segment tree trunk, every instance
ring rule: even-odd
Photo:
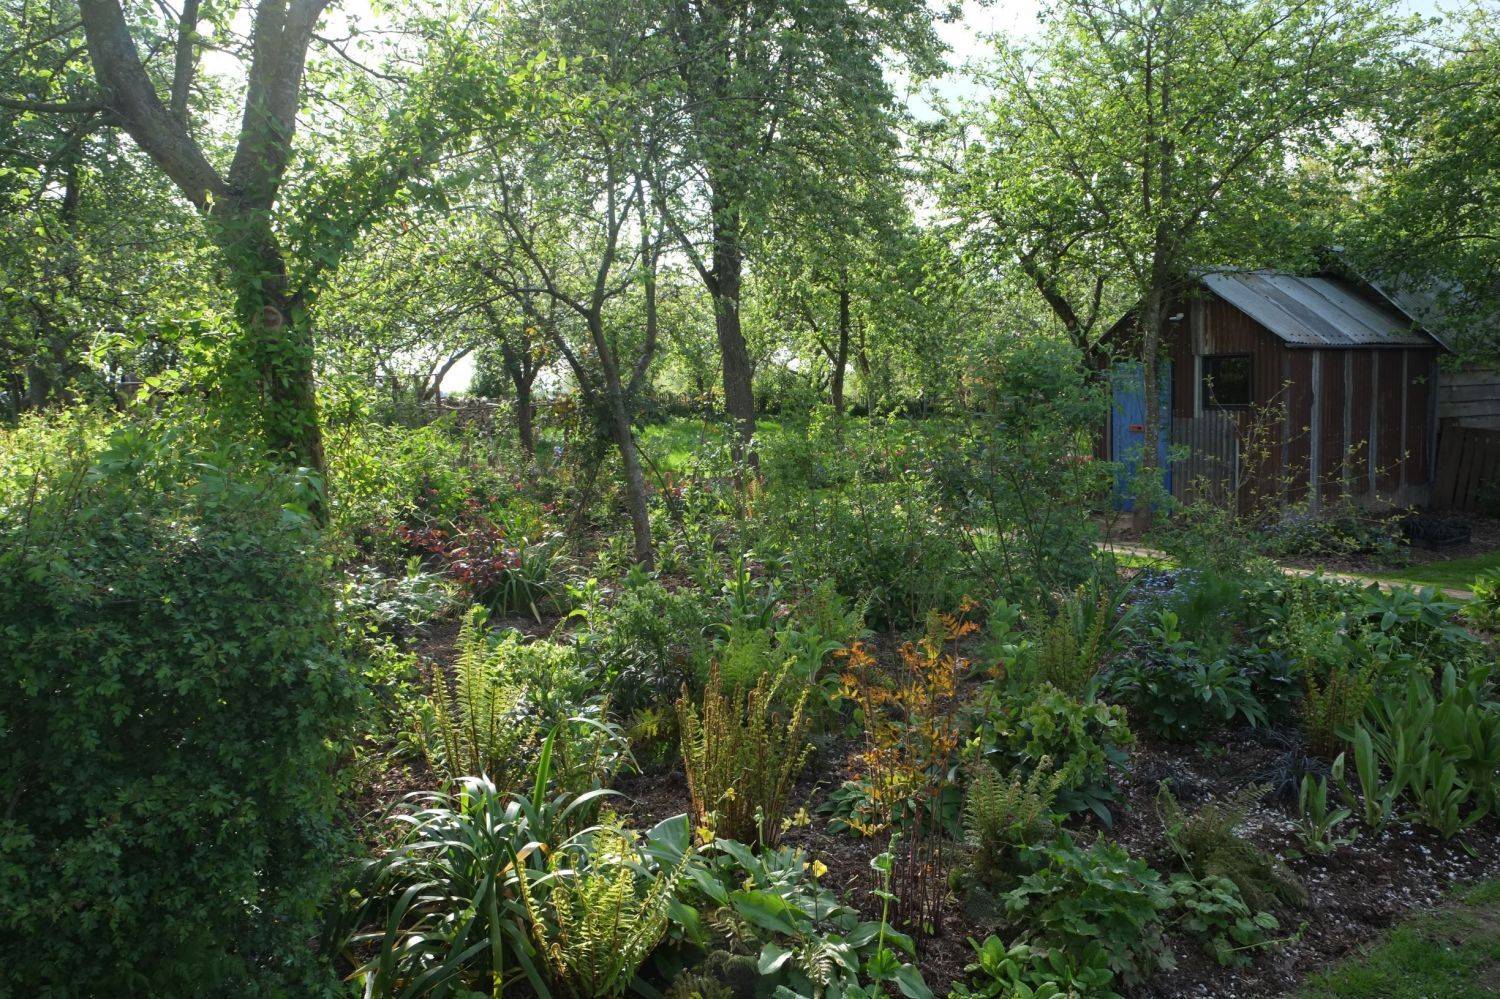
[[[626,393],[617,358],[604,334],[601,320],[596,312],[590,319],[591,335],[597,347],[603,375],[605,399],[609,408],[612,432],[621,455],[626,477],[626,501],[633,528],[635,561],[649,571],[654,568],[654,547],[651,534],[646,486],[634,439]]]
[[[253,375],[254,381],[243,389],[261,396],[259,411],[262,437],[268,449],[284,461],[324,474],[326,467],[317,409],[312,324],[308,310],[298,300],[255,289],[253,276],[240,273],[236,284],[242,289],[237,308],[239,321],[249,340],[245,366],[247,375]]]
[[[25,369],[26,391],[22,407],[25,411],[36,412],[42,410],[51,394],[51,381],[45,364],[39,358],[27,362]]]
[[[836,413],[842,417],[845,409],[844,388],[850,341],[850,295],[847,285],[841,285],[839,292],[838,337],[835,355],[832,359],[833,369],[831,380],[831,391],[832,403]]]
[[[79,0],[78,8],[96,81],[121,125],[190,202],[208,217],[211,237],[224,258],[235,295],[237,320],[248,343],[238,355],[233,384],[248,412],[257,414],[267,448],[282,460],[324,472],[324,458],[317,416],[311,320],[305,302],[290,292],[286,262],[273,225],[281,182],[290,159],[307,49],[327,0],[255,4],[244,116],[227,178],[220,175],[179,116],[164,104],[142,61],[122,4],[114,0]],[[176,81],[180,90],[190,82],[185,75]]]
[[[612,402],[614,435],[621,454],[626,474],[627,494],[627,505],[633,528],[635,561],[647,571],[654,570],[654,545],[652,540],[645,482],[629,419],[621,398]]]
[[[872,377],[873,366],[869,354],[865,331],[862,324],[859,340],[855,354],[855,362],[861,378],[861,385],[865,398],[866,416],[873,416],[875,412],[875,390]]]
[[[512,377],[516,397],[515,410],[519,443],[522,450],[528,460],[535,460],[534,411],[531,392],[531,382],[523,377]]]
[[[1139,467],[1141,481],[1149,480],[1154,485],[1159,484],[1159,448],[1162,415],[1160,409],[1157,360],[1165,308],[1166,289],[1163,281],[1154,280],[1144,299],[1140,315],[1141,351],[1145,418]],[[1143,530],[1151,523],[1152,496],[1137,497],[1134,507],[1133,522],[1138,529]]]
[[[743,262],[739,216],[737,210],[730,208],[726,199],[716,191],[713,199],[714,207],[712,273],[714,279],[710,291],[715,305],[715,327],[721,355],[726,410],[738,431],[735,450],[738,457],[753,468],[756,460],[749,447],[755,428],[755,406],[752,388],[752,370],[741,324],[740,306]]]

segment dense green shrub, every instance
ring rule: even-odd
[[[1001,770],[1016,768],[1028,774],[1048,760],[1065,777],[1056,797],[1062,811],[1092,810],[1107,825],[1111,819],[1108,805],[1114,800],[1115,784],[1109,768],[1126,764],[1126,749],[1134,742],[1122,708],[1100,701],[1076,701],[1048,683],[1029,691],[997,693],[984,701],[978,735],[980,744]]]
[[[685,681],[696,679],[698,666],[709,655],[704,631],[709,622],[700,593],[671,591],[653,579],[628,581],[611,604],[595,606],[585,613],[586,629],[579,639],[579,659],[597,676],[614,710],[626,718],[644,709],[671,704]]]
[[[1410,546],[1402,534],[1399,515],[1375,516],[1350,501],[1312,514],[1305,511],[1285,515],[1261,534],[1259,540],[1260,550],[1273,557],[1345,557],[1357,555],[1372,555],[1382,564],[1395,566],[1404,565],[1410,560]]]
[[[7,442],[0,500],[0,748],[0,966],[16,994],[249,994],[282,988],[306,995],[323,976],[308,942],[338,848],[332,840],[331,742],[352,704],[350,679],[335,653],[331,580],[306,515],[308,484],[251,466],[235,448],[213,448],[163,419],[151,425],[31,434]],[[15,457],[23,451],[45,470],[31,475]]]
[[[919,623],[932,606],[954,606],[966,588],[966,563],[960,544],[961,535],[941,516],[939,491],[932,473],[931,440],[923,427],[895,419],[869,422],[844,420],[820,411],[803,434],[785,433],[768,437],[760,453],[766,484],[758,509],[759,545],[782,556],[793,576],[804,581],[831,579],[846,599],[863,602],[871,625],[899,627]]]
[[[465,513],[482,512],[520,538],[534,536],[535,518],[525,503],[517,502],[514,476],[494,460],[492,441],[458,428],[450,418],[414,428],[364,422],[331,428],[325,436],[330,494],[333,498],[329,528],[330,543],[341,551],[360,551],[375,557],[391,556],[398,551],[392,528],[400,524],[430,524],[447,529]]]
[[[1226,723],[1239,716],[1252,725],[1265,722],[1265,710],[1256,697],[1250,679],[1225,658],[1206,663],[1198,658],[1194,647],[1183,638],[1173,611],[1161,611],[1151,633],[1150,643],[1112,670],[1109,682],[1111,693],[1125,703],[1151,732],[1168,739],[1185,739],[1200,736],[1210,725]]]
[[[941,505],[937,508],[953,537],[965,539],[971,577],[1025,603],[1051,603],[1053,593],[1068,593],[1095,573],[1096,512],[1105,504],[1116,466],[1091,459],[1091,436],[1108,410],[1102,385],[1085,374],[1068,344],[1046,337],[1003,338],[988,345],[977,368],[966,376],[973,384],[974,419],[940,428],[932,434],[931,452]],[[973,595],[994,596],[993,590]]]
[[[1477,576],[1474,580],[1472,586],[1473,599],[1466,604],[1463,612],[1465,616],[1474,626],[1491,631],[1500,630],[1500,569],[1492,569]]]

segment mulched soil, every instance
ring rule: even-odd
[[[1325,857],[1299,857],[1293,814],[1277,804],[1263,802],[1253,809],[1239,833],[1281,858],[1302,879],[1311,899],[1307,909],[1278,911],[1284,934],[1303,929],[1293,940],[1259,954],[1247,969],[1221,968],[1187,940],[1173,941],[1179,967],[1131,994],[1143,997],[1255,997],[1293,994],[1310,973],[1358,949],[1410,912],[1435,906],[1453,886],[1500,875],[1500,825],[1492,815],[1453,840],[1443,841],[1431,832],[1397,823],[1379,836],[1364,832],[1356,842]],[[1291,740],[1284,733],[1243,730],[1205,747],[1190,747],[1144,744],[1133,753],[1131,771],[1123,780],[1126,806],[1113,834],[1136,855],[1165,867],[1161,824],[1155,810],[1159,781],[1168,780],[1185,811],[1234,793],[1273,765]]]

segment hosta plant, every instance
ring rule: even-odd
[[[1298,838],[1305,852],[1314,855],[1326,855],[1355,841],[1356,835],[1340,835],[1336,829],[1353,814],[1349,808],[1330,803],[1330,786],[1342,786],[1344,779],[1345,757],[1342,753],[1334,762],[1329,775],[1325,777],[1309,773],[1302,776],[1298,790],[1297,807],[1298,824],[1297,829]]]
[[[1380,698],[1356,733],[1356,760],[1363,788],[1378,788],[1375,801],[1365,789],[1367,816],[1384,821],[1403,789],[1414,807],[1410,816],[1448,838],[1478,821],[1494,807],[1497,774],[1500,770],[1500,705],[1493,700],[1486,666],[1475,667],[1460,681],[1456,667],[1447,665],[1435,692],[1433,683],[1423,676],[1412,676],[1401,694]]]
[[[1103,951],[1103,963],[1125,984],[1139,983],[1156,970],[1173,966],[1171,955],[1162,938],[1163,918],[1172,905],[1169,892],[1157,873],[1116,844],[1099,838],[1085,850],[1065,833],[1054,842],[1031,851],[1032,872],[1004,897],[1011,925],[1041,946],[1059,947],[1076,959],[1088,959],[1096,947]]]

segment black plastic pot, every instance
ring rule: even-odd
[[[1471,525],[1466,520],[1428,515],[1419,515],[1406,518],[1402,521],[1403,534],[1413,545],[1429,549],[1445,549],[1469,543],[1472,533]]]

